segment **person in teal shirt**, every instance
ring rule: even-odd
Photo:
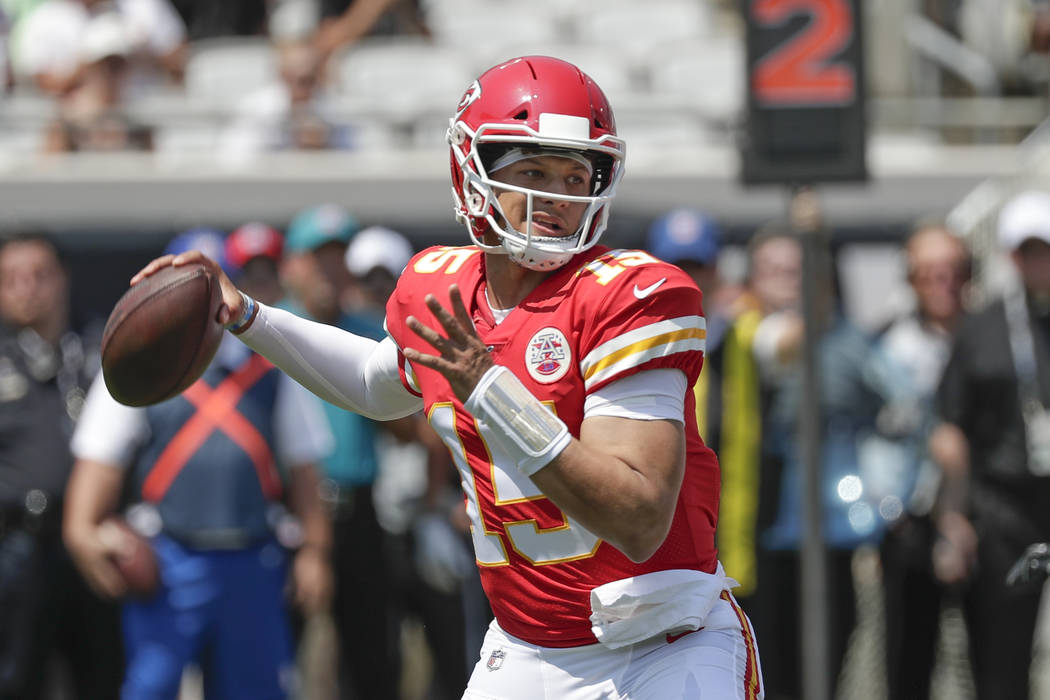
[[[398,697],[398,640],[391,629],[388,566],[384,553],[384,534],[376,515],[372,489],[379,470],[375,442],[377,428],[376,422],[325,402],[324,409],[336,447],[323,464],[322,495],[330,505],[333,522],[332,567],[336,579],[332,612],[340,643],[340,697],[394,700]],[[286,231],[285,256],[281,268],[281,279],[289,296],[279,305],[299,315],[378,340],[385,336],[380,318],[346,312],[344,304],[352,281],[344,258],[347,245],[359,227],[353,216],[338,204],[325,204],[304,209],[293,218]]]

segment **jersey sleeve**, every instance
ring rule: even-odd
[[[398,349],[398,366],[402,384],[410,392],[417,396],[422,396],[411,365],[402,354],[403,348],[413,347],[428,353],[434,351],[407,326],[406,319],[413,315],[423,319],[432,316],[423,301],[427,294],[434,293],[454,282],[459,282],[463,289],[462,268],[472,257],[481,253],[474,247],[433,246],[417,253],[408,263],[387,303],[385,323],[386,332]]]
[[[615,380],[627,377],[645,369],[669,368],[684,371],[689,387],[695,383],[702,366],[706,335],[700,291],[695,284],[681,269],[654,259],[651,263],[627,268],[628,273],[618,275],[603,288],[584,294],[586,301],[583,316],[586,325],[581,341],[580,370],[584,378],[585,390],[589,394]],[[589,280],[582,277],[580,284],[588,284]]]

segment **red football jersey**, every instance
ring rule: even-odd
[[[702,367],[705,332],[700,290],[684,272],[639,250],[611,250],[600,245],[579,255],[547,278],[497,326],[485,298],[484,257],[478,247],[433,247],[412,258],[387,306],[387,329],[398,346],[433,354],[434,350],[405,325],[410,314],[440,329],[422,299],[433,292],[448,308],[448,285],[457,283],[476,328],[496,363],[507,367],[578,436],[587,395],[606,384],[644,369],[675,368],[683,371],[692,387]],[[687,467],[670,533],[655,555],[643,564],[634,562],[560,511],[480,430],[441,374],[425,367],[408,365],[401,356],[402,379],[410,390],[423,396],[428,419],[449,448],[460,472],[482,581],[497,620],[507,633],[541,646],[564,647],[596,643],[590,624],[590,590],[607,582],[665,569],[695,569],[714,573],[717,556],[714,541],[720,485],[718,462],[697,431],[693,391],[686,392]]]

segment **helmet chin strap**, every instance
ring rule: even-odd
[[[551,241],[560,240],[560,237],[547,237],[531,235],[531,231],[527,233],[518,230],[510,225],[506,217],[497,206],[496,209],[503,229],[513,231],[522,238],[518,239],[500,232],[500,228],[490,227],[491,231],[500,239],[499,251],[509,256],[513,262],[533,271],[549,271],[560,268],[570,260],[575,253],[538,250],[530,244],[547,240]],[[526,224],[530,227],[533,210],[531,193],[530,193],[526,216]],[[580,228],[574,234],[563,238],[566,240],[579,238]]]

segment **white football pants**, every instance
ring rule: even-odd
[[[723,622],[670,640],[664,634],[622,649],[610,650],[599,644],[568,648],[541,647],[507,635],[494,620],[487,633],[463,700],[761,700],[764,696],[759,656],[752,627],[733,597],[726,593],[708,616],[707,623]],[[729,619],[737,620],[736,625],[726,624]]]

